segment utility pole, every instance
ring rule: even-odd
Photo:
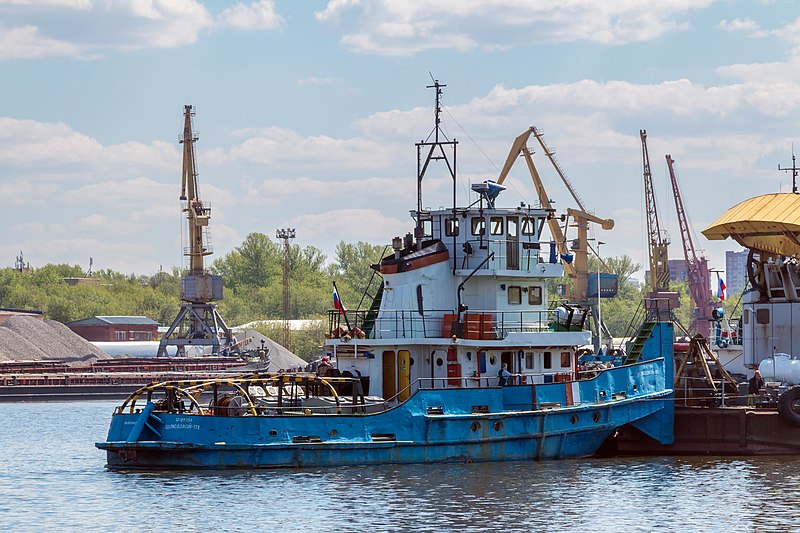
[[[283,242],[284,252],[283,277],[283,335],[282,344],[286,349],[290,349],[290,327],[289,323],[290,315],[290,301],[289,278],[289,263],[290,241],[296,237],[296,232],[294,228],[282,228],[277,230],[276,237]]]

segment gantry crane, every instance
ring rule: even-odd
[[[666,159],[674,197],[687,271],[688,282],[694,307],[691,314],[691,321],[688,330],[691,336],[699,333],[705,339],[709,338],[712,315],[714,305],[711,300],[708,265],[707,258],[697,256],[677,180],[673,167],[674,161],[668,153]]]
[[[496,182],[502,184],[520,154],[526,163],[542,208],[549,212],[548,223],[551,234],[556,243],[559,254],[563,256],[574,253],[574,262],[564,262],[565,271],[573,283],[569,289],[568,298],[571,302],[591,307],[597,330],[596,342],[599,348],[601,332],[610,338],[610,332],[601,324],[596,301],[590,300],[588,288],[589,273],[588,268],[588,251],[591,247],[587,238],[588,222],[596,223],[606,230],[612,229],[614,225],[613,219],[603,219],[587,212],[574,187],[560,167],[554,156],[554,151],[546,145],[541,131],[532,126],[516,138]],[[571,243],[571,248],[567,248],[567,238],[559,223],[559,218],[553,216],[555,210],[542,182],[541,177],[531,155],[532,151],[527,147],[527,141],[533,134],[580,209],[567,209],[567,216],[573,218],[578,231],[578,238]],[[565,229],[570,223],[565,219]],[[597,291],[599,295],[601,289],[598,283]]]
[[[181,308],[176,318],[160,341],[158,356],[167,356],[167,346],[177,346],[177,355],[185,355],[186,345],[211,346],[212,354],[226,353],[235,342],[233,335],[216,309],[216,305],[211,303],[222,299],[222,277],[205,272],[204,257],[213,253],[208,228],[212,207],[202,201],[199,194],[194,145],[198,138],[192,128],[193,106],[187,104],[184,108],[184,129],[180,141],[183,145],[182,184],[181,193],[182,211],[186,213],[188,225],[188,246],[182,253],[189,258],[188,274],[181,278]]]

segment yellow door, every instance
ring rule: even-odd
[[[398,375],[398,379],[399,399],[401,402],[407,400],[410,395],[410,391],[409,387],[410,381],[410,352],[407,350],[398,350],[398,364],[399,368]]]
[[[396,395],[397,391],[396,380],[397,382],[396,371],[396,359],[394,351],[384,351],[382,355],[383,376],[382,385],[382,394],[383,398],[388,400]]]

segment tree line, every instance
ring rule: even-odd
[[[84,277],[82,267],[63,264],[49,264],[29,272],[20,272],[11,268],[0,269],[0,307],[41,310],[49,318],[65,323],[98,315],[144,315],[167,326],[175,319],[180,303],[180,280],[182,273],[179,268],[146,276],[103,270],[94,273],[91,282],[68,285],[63,279]],[[312,246],[289,245],[290,319],[321,319],[324,325],[303,333],[293,332],[290,349],[302,357],[310,358],[321,346],[328,309],[332,309],[332,285],[336,282],[339,295],[348,308],[357,308],[373,274],[372,268],[386,251],[386,247],[363,242],[349,243],[342,241],[337,245],[331,262],[319,249]],[[239,246],[210,265],[209,270],[223,277],[224,297],[216,305],[229,327],[259,320],[275,320],[283,317],[283,276],[284,246],[261,233],[250,233]],[[642,267],[626,256],[605,258],[607,269],[619,276],[619,295],[602,302],[602,317],[614,337],[625,336],[642,299],[651,289],[629,282],[628,278]],[[681,323],[688,327],[691,307],[689,292],[685,283],[672,283],[672,289],[679,293],[682,305],[675,311]],[[280,327],[273,324],[257,328],[261,333],[281,341]],[[730,313],[737,298],[734,294],[725,303]],[[589,271],[596,271],[595,258],[590,258]]]

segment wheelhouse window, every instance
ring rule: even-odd
[[[543,353],[543,368],[546,369],[551,369],[552,367],[552,356],[551,352],[548,351]]]
[[[445,221],[445,235],[449,237],[450,236],[459,236],[459,222],[457,218],[447,218]]]
[[[504,230],[503,221],[503,217],[497,216],[491,216],[490,219],[490,231],[491,235],[502,235]]]
[[[561,352],[561,368],[571,368],[571,356],[570,352]]]
[[[536,218],[532,217],[526,217],[523,217],[521,227],[521,235],[535,235]]]
[[[508,305],[521,305],[521,287],[517,286],[509,286],[507,291],[508,295]]]
[[[473,217],[471,220],[471,233],[476,236],[485,234],[485,222],[484,217]]]
[[[528,304],[537,306],[542,304],[543,299],[542,298],[542,286],[530,286],[528,289]]]

